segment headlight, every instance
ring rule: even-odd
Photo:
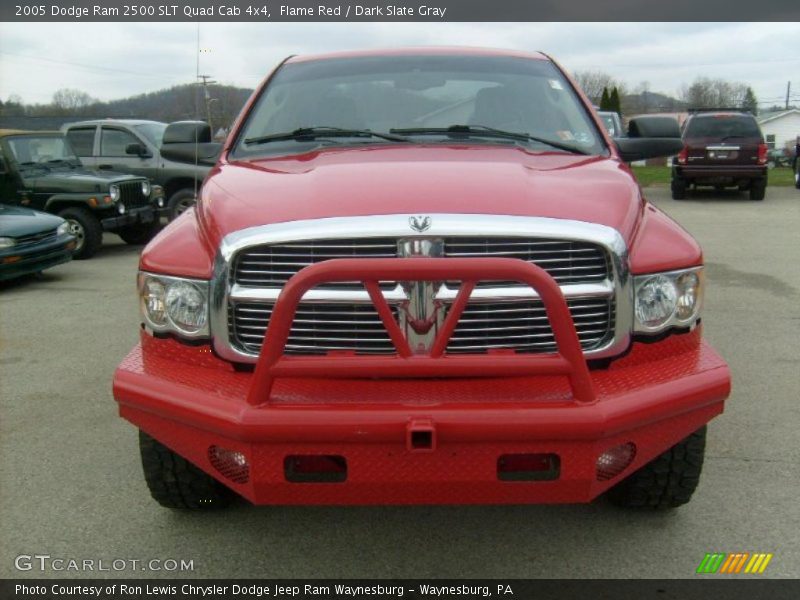
[[[16,242],[13,238],[7,237],[0,237],[0,248],[6,248],[14,246]]]
[[[118,186],[116,185],[111,185],[109,189],[109,195],[113,202],[115,202],[119,200],[120,196],[120,190]]]
[[[674,326],[685,327],[693,325],[699,316],[702,305],[703,289],[703,271],[701,267],[691,269],[634,277],[635,301],[635,333],[657,333]]]
[[[63,235],[70,233],[70,226],[68,222],[65,222],[58,226],[57,230],[57,234],[58,236]]]
[[[185,337],[196,338],[209,336],[208,317],[208,281],[195,280],[144,273],[140,273],[138,283],[142,316],[145,322],[153,331],[162,333],[173,332]]]
[[[206,297],[200,289],[191,283],[182,281],[173,283],[168,286],[166,297],[167,314],[171,322],[181,331],[194,334],[206,326],[207,316],[207,306]]]
[[[142,181],[141,188],[142,194],[146,197],[150,196],[151,188],[150,182],[145,180],[146,181]]]

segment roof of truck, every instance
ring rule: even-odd
[[[319,54],[294,56],[289,58],[287,62],[301,62],[342,58],[378,56],[450,55],[497,56],[515,57],[542,60],[551,60],[546,55],[540,52],[529,52],[518,50],[484,48],[472,47],[458,47],[436,46],[426,47],[387,48],[347,51]]]
[[[89,120],[65,123],[63,127],[68,128],[76,126],[111,124],[123,124],[133,126],[147,124],[165,124],[159,121],[142,119],[128,119],[106,118],[104,119],[93,119]]]

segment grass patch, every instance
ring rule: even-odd
[[[669,185],[671,180],[671,167],[662,166],[632,166],[632,170],[642,188],[660,184]]]
[[[669,185],[671,178],[671,168],[666,166],[662,167],[656,166],[633,166],[632,170],[637,179],[642,187],[647,187],[655,185]],[[794,173],[792,169],[784,167],[779,167],[769,170],[768,177],[768,185],[781,187],[794,186]]]

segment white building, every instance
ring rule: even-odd
[[[771,149],[775,148],[782,149],[789,145],[793,149],[800,134],[800,109],[791,109],[789,110],[768,114],[758,118],[759,125],[765,137],[767,144]]]

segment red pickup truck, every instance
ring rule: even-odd
[[[424,48],[293,57],[282,62],[251,97],[219,154],[207,129],[196,123],[175,123],[162,152],[177,160],[215,162],[196,205],[162,231],[143,251],[138,278],[142,323],[140,340],[114,374],[114,393],[122,416],[139,429],[144,474],[153,497],[165,507],[202,509],[224,506],[237,494],[257,504],[383,504],[588,502],[602,494],[625,507],[669,508],[688,502],[697,485],[704,457],[706,423],[721,412],[731,384],[727,365],[702,337],[703,255],[693,237],[645,199],[626,162],[676,153],[682,148],[677,122],[661,117],[633,118],[626,138],[611,139],[585,96],[558,65],[544,54],[456,48]]]

